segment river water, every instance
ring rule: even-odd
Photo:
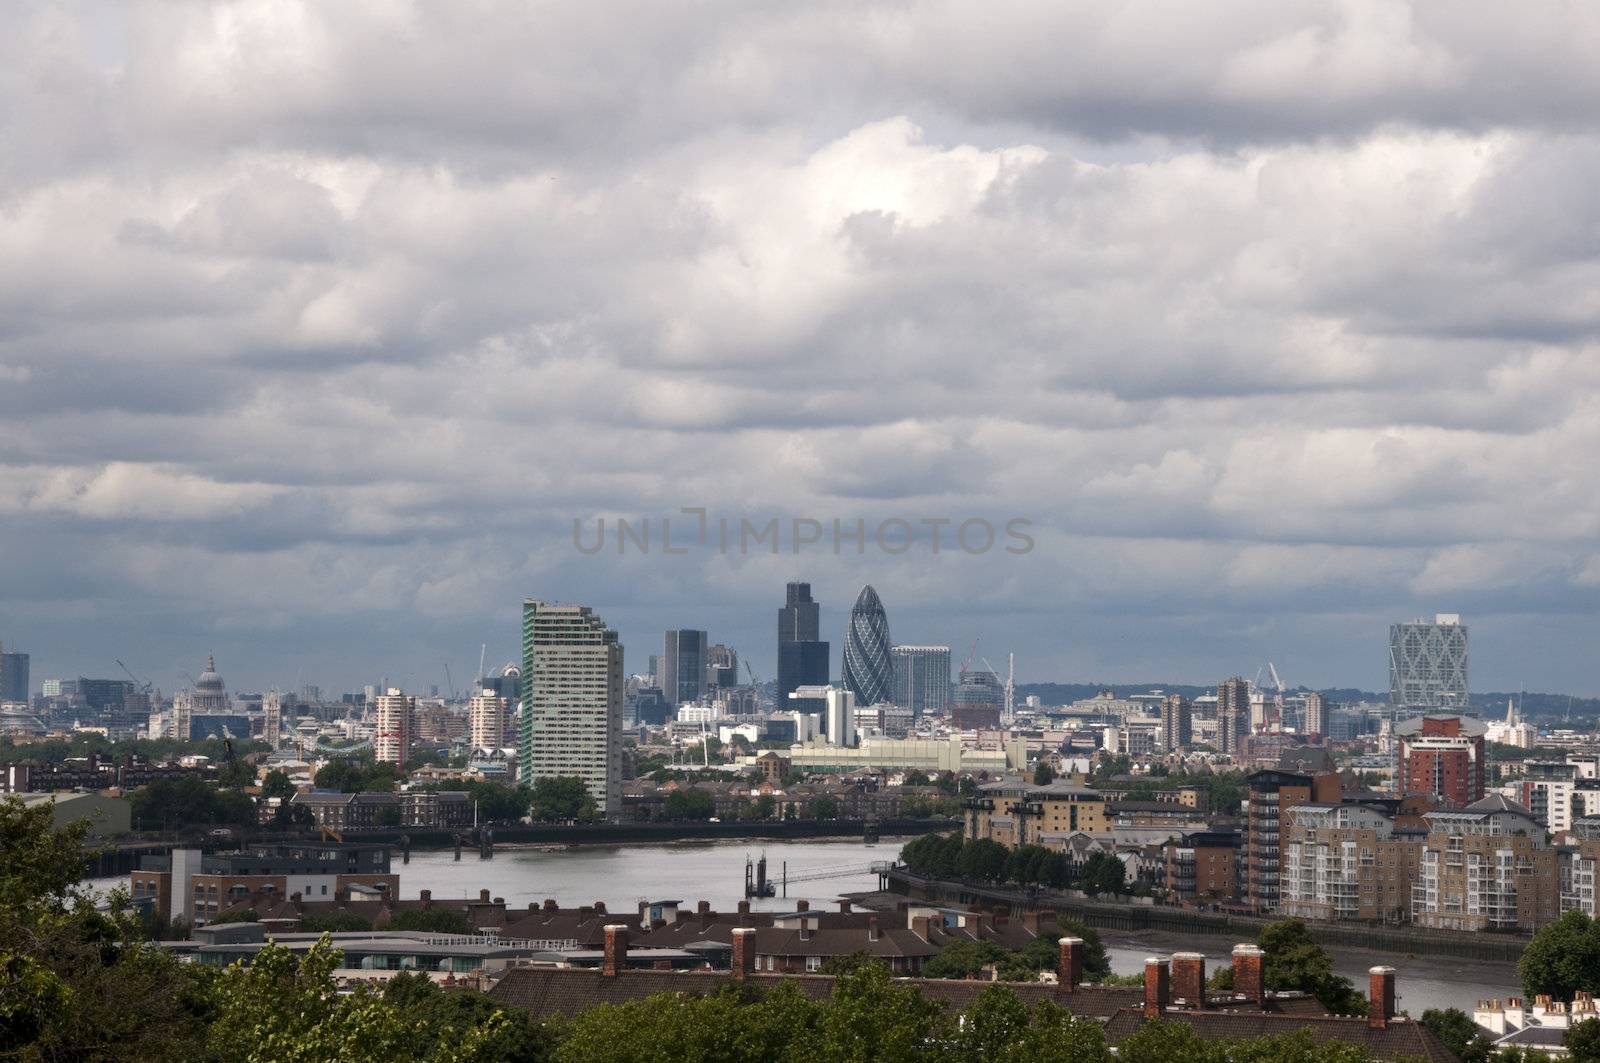
[[[484,861],[468,848],[456,862],[453,851],[414,852],[408,865],[394,859],[403,897],[416,897],[425,888],[438,897],[472,896],[484,889],[516,908],[554,897],[564,908],[603,902],[613,911],[634,910],[640,900],[680,900],[691,906],[703,899],[718,911],[732,911],[742,898],[746,860],[767,856],[769,878],[781,883],[786,864],[790,883],[786,894],[751,901],[756,910],[792,909],[796,900],[805,899],[814,907],[829,905],[842,894],[876,890],[873,862],[896,860],[905,839],[885,839],[871,846],[857,839],[808,840],[698,840],[651,844],[500,847],[493,858]],[[1459,1007],[1470,1012],[1478,999],[1516,995],[1519,991],[1514,964],[1336,948],[1331,950],[1336,970],[1365,992],[1368,968],[1381,963],[1396,967],[1400,1007],[1417,1017],[1427,1008]],[[1208,968],[1226,964],[1233,942],[1217,936],[1102,931],[1114,972],[1138,974],[1147,955],[1196,950],[1208,956]],[[97,886],[127,885],[125,878],[96,881]]]

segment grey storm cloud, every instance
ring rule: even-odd
[[[771,613],[786,578],[810,577],[838,630],[861,582],[880,588],[898,638],[1016,650],[1024,679],[1212,679],[1274,659],[1291,682],[1381,686],[1385,624],[1436,610],[1463,612],[1475,627],[1475,685],[1600,691],[1589,663],[1600,587],[1600,355],[1600,111],[1600,14],[1581,6],[1408,3],[619,5],[356,2],[33,3],[0,19],[0,528],[0,638],[36,654],[35,675],[108,673],[120,655],[170,684],[214,650],[237,686],[441,680],[443,661],[512,657],[522,595],[589,601],[618,626],[639,669],[667,626],[705,626],[771,672]],[[572,547],[573,520],[662,517],[687,506],[753,521],[1028,517],[1037,545],[1027,556],[837,551],[584,555]]]

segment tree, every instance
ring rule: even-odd
[[[132,820],[136,829],[155,829],[170,831],[186,827],[215,825],[246,826],[256,822],[255,803],[250,797],[236,791],[222,790],[198,778],[187,777],[180,779],[160,779],[134,791],[130,799]]]
[[[86,821],[55,829],[48,804],[27,807],[14,797],[0,798],[0,1059],[159,1059],[197,1056],[202,1032],[193,974],[166,952],[145,943],[143,923],[126,907],[126,895],[116,891],[107,910],[97,910],[93,895],[79,883],[85,860]]]
[[[912,769],[906,773],[903,779],[903,784],[910,786],[926,786],[930,785],[930,779],[926,772],[919,769]]]
[[[434,1063],[473,1063],[491,1060],[490,1046],[506,1027],[504,1017],[490,1014],[483,1023],[460,1031],[458,1037],[435,1038],[427,1055],[417,1055],[416,1046],[429,1042],[430,1026],[422,1010],[393,1004],[368,985],[341,995],[332,977],[341,955],[325,938],[301,958],[275,945],[265,946],[248,964],[229,967],[217,980],[209,997],[216,1014],[209,1028],[209,1050],[215,1058],[250,1063],[397,1063],[421,1059]]]
[[[824,1063],[850,1063],[869,1060],[878,1063],[911,1063],[925,1059],[928,1045],[942,1039],[947,1031],[942,1006],[923,997],[917,986],[894,979],[885,965],[869,963],[843,975],[835,981],[830,1005],[826,1007],[807,1041],[791,1047],[787,1055],[794,1059],[809,1059]]]
[[[1482,1035],[1472,1017],[1461,1009],[1452,1007],[1445,1009],[1427,1009],[1422,1013],[1421,1020],[1462,1063],[1488,1063],[1493,1044]]]
[[[1054,769],[1048,761],[1042,758],[1036,764],[1033,776],[1034,786],[1046,786],[1055,780],[1056,776]]]
[[[1360,1015],[1367,1011],[1367,1002],[1354,988],[1350,980],[1334,973],[1331,956],[1311,939],[1305,923],[1297,918],[1277,921],[1265,928],[1258,937],[1258,943],[1264,952],[1263,978],[1267,989],[1304,991],[1315,995],[1322,1004],[1335,1014]]]
[[[296,788],[287,773],[280,769],[272,769],[266,775],[262,784],[262,797],[267,798],[277,798],[283,801],[288,801],[297,793]]]
[[[1006,846],[991,839],[976,839],[962,845],[956,861],[956,873],[960,878],[981,882],[995,882],[1003,879],[1009,854]]]
[[[712,818],[715,810],[714,800],[710,792],[689,787],[672,790],[663,802],[662,814],[665,818],[673,820],[706,820]]]
[[[753,801],[750,810],[750,819],[763,820],[774,818],[776,810],[776,801],[771,795],[761,794]]]
[[[1556,1000],[1571,1001],[1579,990],[1593,993],[1600,985],[1600,923],[1580,910],[1573,910],[1538,931],[1524,950],[1518,964],[1518,970],[1527,999],[1532,999],[1546,994]]]
[[[577,777],[554,776],[536,779],[530,793],[530,813],[535,820],[556,821],[586,818],[586,810],[593,810],[593,803],[584,780]]]
[[[1562,1043],[1568,1050],[1570,1059],[1575,1063],[1600,1063],[1600,1020],[1588,1019],[1572,1025],[1565,1034]],[[1463,1056],[1463,1063],[1470,1063]]]
[[[1125,866],[1122,861],[1113,854],[1102,850],[1096,850],[1086,861],[1079,877],[1079,883],[1082,889],[1093,897],[1103,893],[1119,894],[1124,890]]]
[[[840,807],[838,801],[831,797],[823,796],[817,798],[812,802],[811,809],[813,817],[818,820],[825,820],[837,818],[840,813]]]
[[[1030,1012],[1009,987],[996,985],[984,988],[950,1041],[950,1058],[963,1063],[1110,1063],[1111,1057],[1098,1022],[1076,1019],[1061,1007],[1047,1002]]]
[[[382,994],[384,1000],[404,1012],[422,1017],[425,1025],[409,1048],[415,1058],[424,1059],[438,1052],[441,1045],[460,1039],[469,1031],[492,1021],[501,1028],[485,1045],[485,1058],[501,1063],[538,1063],[549,1058],[556,1035],[521,1008],[503,1009],[482,992],[464,988],[442,989],[425,974],[402,972],[385,983]]]

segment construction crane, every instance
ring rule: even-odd
[[[968,653],[961,665],[958,674],[963,676],[969,671],[976,656],[979,643],[979,638],[974,638]]]
[[[756,693],[758,712],[760,705],[762,684],[750,663],[748,658],[741,657],[740,660],[744,665],[752,687]],[[781,710],[784,706],[775,706],[775,711]]]
[[[147,695],[151,694],[153,690],[153,684],[147,680],[140,680],[123,661],[117,658],[116,663],[134,682],[139,693]]]
[[[453,679],[448,662],[444,662],[444,667],[447,678],[447,685],[450,691],[450,696],[452,703],[458,700],[456,689],[454,686]]]

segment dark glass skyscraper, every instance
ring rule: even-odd
[[[820,640],[819,605],[812,599],[809,582],[789,582],[786,588],[786,604],[778,612],[778,635],[776,711],[823,712],[821,699],[792,699],[788,696],[801,685],[825,685],[829,682],[830,644]]]
[[[30,695],[29,655],[25,653],[5,652],[4,645],[0,643],[0,701],[8,702],[27,703]]]
[[[665,632],[664,654],[660,662],[663,674],[658,677],[665,697],[674,706],[697,701],[706,691],[707,634],[704,630],[676,629]]]
[[[843,655],[843,686],[855,695],[857,705],[864,707],[891,700],[894,679],[890,648],[889,628],[885,610],[874,588],[868,584],[861,591],[851,611]]]

